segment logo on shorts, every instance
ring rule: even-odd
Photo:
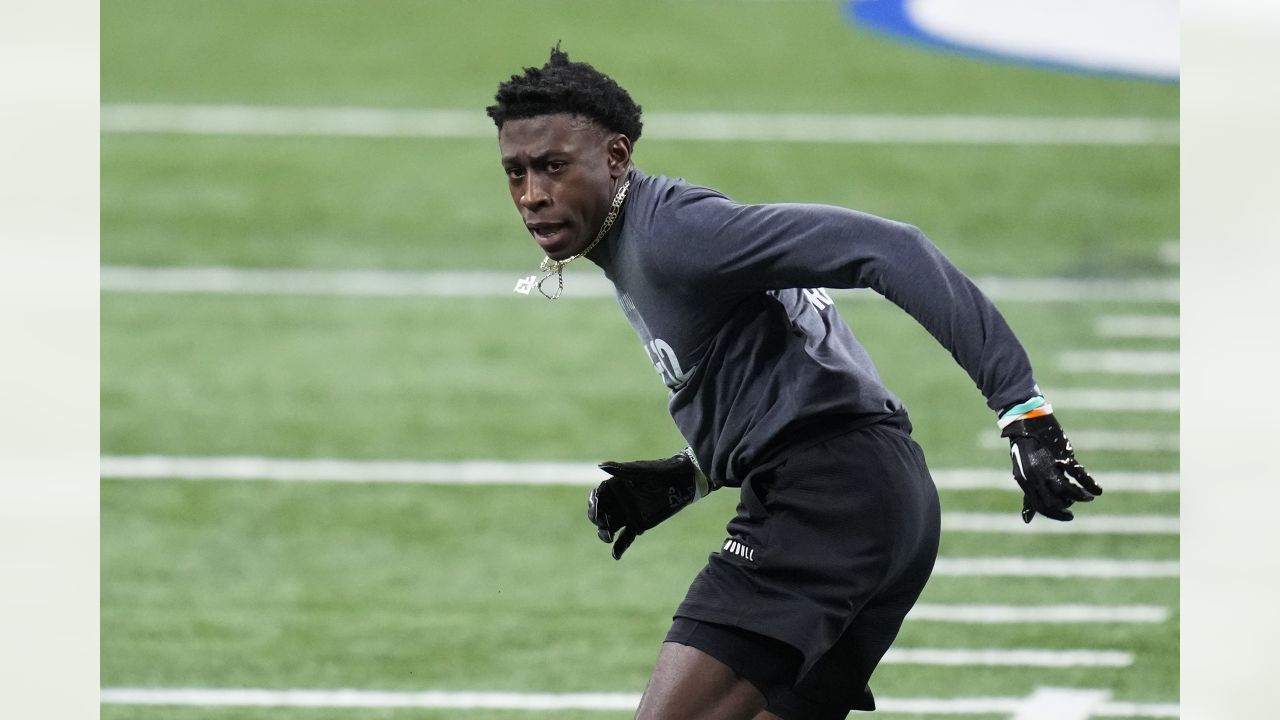
[[[754,562],[754,549],[747,546],[739,541],[731,539],[727,539],[722,548],[722,552],[726,552],[731,553],[751,562]]]

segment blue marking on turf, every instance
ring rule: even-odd
[[[1024,65],[1043,69],[1096,76],[1143,80],[1175,84],[1179,82],[1179,77],[1160,77],[1116,70],[1110,71],[1067,63],[992,51],[977,45],[962,44],[933,34],[918,25],[911,19],[906,10],[907,0],[848,0],[845,4],[845,17],[849,22],[905,43],[954,53],[980,59]]]

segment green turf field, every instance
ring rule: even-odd
[[[646,535],[616,564],[584,520],[584,487],[243,481],[109,478],[102,481],[102,684],[104,688],[277,688],[538,693],[640,692],[676,603],[708,553],[718,550],[735,498],[721,491]],[[480,109],[500,81],[523,64],[540,64],[553,43],[615,75],[648,111],[765,111],[1177,118],[1177,86],[1010,67],[896,45],[847,25],[836,2],[502,2],[303,0],[109,0],[102,5],[103,104]],[[426,461],[595,461],[663,456],[684,446],[665,412],[665,391],[613,299],[591,299],[284,296],[105,292],[102,298],[102,454]],[[492,140],[104,133],[102,140],[102,263],[107,266],[350,269],[532,272],[539,256],[511,209]],[[717,187],[743,202],[808,201],[841,204],[916,223],[972,276],[1176,281],[1167,246],[1178,239],[1178,147],[1165,145],[1068,146],[691,142],[641,139],[635,158],[643,169]],[[879,698],[1027,697],[1042,686],[1106,689],[1116,701],[1162,705],[1178,701],[1178,586],[1176,577],[1057,578],[937,575],[921,600],[931,605],[1155,606],[1169,612],[1162,622],[996,624],[908,620],[899,648],[1093,650],[1132,653],[1127,667],[883,666],[872,684]],[[997,432],[977,390],[945,352],[903,312],[881,299],[840,299],[840,309],[908,408],[933,469],[1004,469],[1006,452],[980,440]],[[1031,354],[1044,390],[1177,390],[1177,374],[1069,370],[1066,352],[1177,352],[1177,337],[1111,337],[1099,329],[1114,315],[1177,316],[1176,303],[1082,297],[1077,302],[1000,302]],[[941,557],[1177,561],[1177,535],[945,533]],[[1167,446],[1135,452],[1076,443],[1080,458],[1106,487],[1109,473],[1177,473],[1177,412],[1093,410],[1058,404],[1065,427],[1088,438],[1138,432]],[[103,718],[605,719],[630,716],[616,711],[105,706]],[[1081,514],[1177,517],[1178,493],[1113,491]],[[1006,490],[943,490],[943,511],[1017,513],[1018,495]],[[595,268],[575,265],[567,275],[568,295]],[[1010,714],[951,714],[951,718],[1006,718]]]

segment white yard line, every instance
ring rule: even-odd
[[[1110,699],[1111,693],[1107,690],[1084,690],[1073,688],[1038,688],[1018,709],[1010,720],[1087,720]]]
[[[100,459],[101,477],[140,479],[169,478],[189,480],[258,480],[288,482],[310,482],[446,484],[559,485],[592,486],[607,477],[594,463],[578,462],[444,461],[371,461],[328,459],[286,459],[254,457],[104,456]]]
[[[1177,453],[1180,447],[1179,432],[1137,431],[1109,431],[1105,430],[1071,429],[1068,434],[1075,449],[1090,451]],[[984,449],[1008,449],[1008,441],[992,433],[980,432],[977,437],[977,444]],[[1104,488],[1106,484],[1100,480]]]
[[[285,460],[254,457],[224,457],[202,458],[160,456],[106,457],[99,458],[102,478],[135,479],[234,480],[297,482],[375,482],[441,484],[494,484],[564,485],[591,486],[605,477],[592,463],[505,463],[494,461],[441,462],[309,460]],[[1177,534],[1178,518],[1170,516],[1086,515],[1068,525],[1045,521],[1025,525],[1014,513],[952,513],[942,513],[943,528],[953,532],[1041,533],[1062,532],[1105,534]],[[1000,485],[1009,490],[1012,479]]]
[[[1167,621],[1170,614],[1168,608],[1146,605],[1109,606],[1093,605],[980,605],[935,604],[916,604],[908,615],[907,620],[952,623],[997,624],[1035,623],[1162,623]]]
[[[170,688],[108,687],[100,690],[100,703],[111,705],[169,706],[446,709],[634,711],[640,700],[640,693],[531,693],[464,691],[403,691],[291,689],[273,690],[260,689]],[[924,715],[1012,715],[1045,697],[1039,690],[1028,697],[876,698],[879,712]],[[1105,702],[1091,705],[1091,718],[1178,718],[1179,707],[1176,703]],[[1107,691],[1073,690],[1078,693]]]
[[[100,697],[102,704],[246,707],[375,708],[427,708],[521,710],[634,710],[639,703],[639,693],[541,693],[438,691],[386,691],[343,689],[331,690],[292,689],[278,690],[238,688],[234,689],[172,688],[121,688],[102,688]]]
[[[1175,413],[1179,411],[1179,391],[1175,389],[1147,389],[1125,390],[1090,388],[1058,388],[1048,394],[1054,406],[1065,409],[1104,412],[1127,412],[1134,411]]]
[[[1010,697],[917,698],[890,698],[875,697],[876,713],[923,715],[981,715],[994,714],[1003,715],[1015,712],[1026,699]],[[849,717],[858,718],[857,714]]]
[[[218,266],[174,267],[102,266],[100,274],[101,291],[123,293],[404,297],[498,297],[527,300],[541,298],[514,293],[516,282],[530,271],[436,271],[281,269],[238,268]],[[974,282],[994,301],[1039,303],[1092,301],[1103,302],[1178,302],[1177,280],[1127,279],[975,277]],[[566,299],[614,298],[613,286],[601,274],[571,269],[566,279]],[[838,298],[876,299],[880,296],[869,290],[832,290]]]
[[[1096,709],[1093,718],[1178,718],[1180,714],[1180,706],[1176,703],[1145,703],[1123,702],[1109,702]]]
[[[137,479],[231,480],[254,480],[288,482],[374,482],[440,484],[557,485],[592,486],[606,477],[593,462],[500,461],[493,460],[447,461],[374,461],[331,459],[290,459],[244,456],[202,457],[146,455],[142,456],[104,456],[99,459],[102,478]],[[1017,490],[1009,470],[957,469],[932,470],[937,487],[946,490]],[[1179,492],[1179,480],[1176,473],[1131,472],[1106,474],[1104,488],[1114,492]]]
[[[1180,335],[1180,317],[1176,315],[1106,315],[1099,318],[1096,325],[1096,331],[1099,337],[1121,339],[1178,339]]]
[[[990,299],[1002,302],[1018,301],[1027,302],[1143,302],[1179,303],[1179,286],[1177,280],[1154,278],[1105,279],[1099,278],[1077,278],[975,277],[974,281]]]
[[[1179,353],[1175,351],[1074,351],[1064,353],[1059,356],[1059,368],[1068,372],[1140,375],[1179,375]]]
[[[944,532],[1000,533],[1011,534],[1062,534],[1179,535],[1179,518],[1175,516],[1155,515],[1116,515],[1089,513],[1087,507],[1078,504],[1074,510],[1080,510],[1072,522],[1058,522],[1044,518],[1036,518],[1030,523],[1025,523],[1014,513],[946,512],[942,513],[941,525]]]
[[[421,297],[524,297],[513,292],[519,273],[513,271],[427,271],[268,269],[217,267],[143,267],[103,266],[100,276],[101,290],[110,292],[149,293],[164,294],[179,293],[198,294]],[[566,298],[586,298],[613,297],[612,285],[602,275],[570,271],[566,281]]]
[[[1032,667],[1055,668],[1084,667],[1129,667],[1135,658],[1131,652],[1104,650],[992,649],[893,648],[888,649],[880,664],[893,664],[943,666]]]
[[[1178,145],[1178,119],[1145,117],[1053,117],[961,115],[898,115],[698,112],[686,113],[649,111],[645,115],[645,137],[654,140],[769,142],[1054,145]],[[101,107],[100,127],[104,133],[155,133],[211,135],[330,136],[376,138],[458,138],[493,139],[497,134],[491,120],[480,110],[337,107],[287,107],[216,105],[106,104]]]
[[[932,576],[956,577],[1082,578],[1101,579],[1175,579],[1179,577],[1179,561],[1090,559],[1055,557],[1032,558],[1024,557],[983,557],[967,558],[939,557],[935,565]]]
[[[998,470],[939,469],[930,471],[937,485],[941,490],[1004,490],[1012,492],[1020,492],[1016,485],[1010,486],[1012,479],[1011,471]],[[1099,474],[1098,480],[1107,492],[1129,492],[1154,493],[1179,492],[1179,473],[1143,472],[1109,472]]]

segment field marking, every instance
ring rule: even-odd
[[[1178,375],[1180,370],[1179,353],[1175,351],[1074,351],[1061,354],[1058,360],[1060,369],[1067,372],[1142,375]]]
[[[1009,577],[1032,578],[1149,579],[1175,579],[1179,577],[1179,562],[1175,560],[1124,560],[1045,557],[1039,558],[1017,557],[983,557],[967,558],[939,557],[935,564],[932,576],[957,577]]]
[[[640,693],[534,693],[463,691],[406,691],[291,689],[256,689],[107,687],[100,690],[100,703],[106,705],[236,707],[291,707],[324,708],[546,710],[634,711],[640,700]],[[1041,688],[1027,697],[876,698],[877,710],[881,712],[924,715],[1012,715],[1045,697]],[[1105,702],[1091,706],[1092,718],[1177,718],[1180,710],[1178,703]],[[1073,692],[1107,692],[1103,690],[1079,689]]]
[[[869,143],[1016,145],[1070,145],[1175,146],[1179,144],[1179,121],[1175,118],[1137,117],[1046,117],[1024,116],[683,112],[650,112],[645,113],[645,137],[661,141]],[[326,136],[372,138],[438,138],[495,139],[496,127],[483,111],[433,108],[301,107],[222,105],[106,104],[101,106],[100,125],[102,133],[279,136]]]
[[[100,286],[103,292],[254,295],[359,296],[380,297],[524,297],[514,293],[517,271],[426,271],[271,269],[220,267],[153,267],[103,266],[100,275]],[[602,275],[571,272],[566,284],[570,291],[563,297],[576,299],[614,297],[612,285]]]
[[[1057,522],[1041,517],[1030,523],[1024,523],[1016,513],[942,512],[941,527],[944,532],[1000,533],[1009,534],[1062,534],[1179,535],[1179,517],[1160,515],[1116,515],[1089,513],[1087,507],[1077,504],[1074,509],[1081,510],[1071,522]]]
[[[1178,339],[1180,335],[1180,317],[1176,315],[1105,315],[1097,319],[1096,332],[1100,337],[1123,339]]]
[[[1177,453],[1180,448],[1180,437],[1179,432],[1141,431],[1073,430],[1068,433],[1075,450],[1092,451]],[[977,437],[978,446],[985,449],[1008,449],[1007,441],[999,436],[984,432],[980,432]],[[1106,488],[1105,482],[1098,480]]]
[[[1033,693],[1018,709],[1010,720],[1087,720],[1110,699],[1111,693],[1107,690],[1085,690],[1073,688],[1042,688],[1036,689]]]
[[[1180,717],[1180,707],[1178,703],[1145,703],[1123,702],[1109,702],[1096,709],[1094,718],[1176,718]]]
[[[380,297],[492,297],[529,299],[514,292],[516,281],[529,271],[464,270],[454,271],[424,271],[329,269],[274,269],[215,266],[172,267],[102,266],[100,273],[100,287],[103,292],[157,294],[285,295]],[[987,276],[973,280],[993,301],[1038,303],[1094,301],[1099,302],[1178,302],[1177,280],[1133,278],[1124,280],[1077,278],[1018,278]],[[600,273],[570,271],[564,299],[614,298],[613,285]],[[867,300],[881,298],[872,290],[831,290],[836,297]]]
[[[1180,410],[1179,389],[1147,389],[1125,390],[1090,388],[1060,388],[1053,390],[1050,396],[1054,405],[1065,409],[1102,412],[1169,412],[1176,413]]]
[[[951,623],[994,624],[1041,623],[1146,623],[1157,624],[1166,622],[1170,615],[1169,609],[1160,606],[1140,605],[1107,606],[1095,605],[983,605],[931,604],[924,603],[913,606],[906,620]]]
[[[100,460],[101,477],[123,479],[254,480],[286,482],[390,483],[484,485],[565,485],[590,487],[607,477],[593,462],[519,462],[478,460],[450,462],[414,461],[373,461],[326,459],[285,459],[245,456],[202,457],[158,456],[103,456]]]
[[[1013,492],[1021,492],[1015,484],[1011,486],[1012,478],[1011,471],[952,469],[930,470],[937,486],[940,490],[1003,490]],[[1104,472],[1097,479],[1107,492],[1168,493],[1179,493],[1179,473],[1145,472]]]
[[[632,693],[538,693],[439,691],[386,691],[343,689],[331,690],[291,689],[281,690],[253,689],[155,688],[122,688],[102,688],[100,698],[102,704],[247,707],[372,708],[427,708],[521,710],[636,710],[640,695]]]
[[[992,300],[1003,302],[1139,302],[1179,303],[1180,298],[1178,281],[1158,278],[1133,278],[1123,279],[1083,278],[975,277],[974,282]]]
[[[101,456],[100,473],[103,478],[119,479],[246,480],[287,482],[390,483],[482,485],[561,485],[591,487],[607,477],[593,462],[501,461],[493,460],[445,461],[378,461],[327,459],[291,459],[244,456],[207,457],[144,455],[140,456]],[[931,471],[937,486],[944,490],[992,490],[1019,491],[1009,470],[961,469],[941,469]],[[1107,474],[1099,480],[1109,492],[1178,493],[1179,479],[1176,473],[1130,472]]]
[[[1180,242],[1177,240],[1170,240],[1161,244],[1158,253],[1158,257],[1161,263],[1167,266],[1176,267],[1180,265]]]
[[[587,487],[596,484],[605,477],[594,465],[587,463],[506,463],[494,461],[471,461],[447,463],[311,460],[283,460],[253,457],[227,457],[199,458],[158,456],[104,457],[100,458],[101,477],[109,479],[129,479],[232,480],[298,482],[377,482],[431,484],[483,484],[574,485]],[[942,514],[942,528],[952,532],[986,532],[1028,534],[1064,532],[1079,534],[1178,534],[1177,516],[1149,515],[1084,515],[1069,524],[1045,521],[1029,524],[1022,523],[1016,513],[981,513],[947,512]],[[1011,479],[1000,486],[1008,490]]]
[[[881,664],[980,667],[1030,667],[1053,668],[1090,667],[1129,667],[1135,658],[1132,653],[1114,650],[1097,650],[1003,649],[911,648],[891,647],[881,660]]]

